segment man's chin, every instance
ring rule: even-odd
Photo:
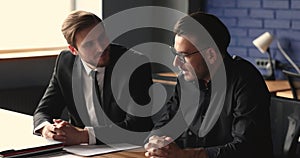
[[[188,82],[196,80],[194,79],[196,78],[192,75],[187,73],[185,74],[183,74],[185,81],[189,81]]]
[[[100,59],[97,65],[97,67],[104,67],[109,65],[109,60],[102,60]]]

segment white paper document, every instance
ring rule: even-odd
[[[141,146],[132,145],[130,144],[123,143],[121,144],[115,144],[111,146],[105,145],[76,145],[72,146],[64,147],[64,150],[70,153],[71,153],[82,156],[91,156],[96,155],[109,153],[118,151],[134,149],[139,148],[141,148]]]

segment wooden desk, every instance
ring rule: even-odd
[[[135,149],[137,150],[124,151],[112,153],[102,155],[94,156],[92,157],[95,158],[145,158],[144,154],[144,152],[145,154],[144,149]]]
[[[272,93],[277,93],[277,92],[290,90],[291,88],[288,81],[286,80],[267,80],[265,81],[268,88],[271,94]]]
[[[285,97],[292,98],[291,88],[288,81],[286,80],[266,80],[265,82],[267,86],[270,93],[274,95]],[[175,78],[177,77],[176,73],[171,72],[167,72],[165,73],[158,73],[156,74],[157,78],[152,80],[154,83],[158,83],[170,85],[174,85],[177,83],[173,80],[175,79],[169,80],[165,78]]]
[[[172,72],[167,72],[163,73],[159,73],[155,74],[158,76],[165,77],[175,77],[173,78],[177,77],[177,74]]]
[[[15,143],[14,144],[15,141],[20,142],[30,142],[32,141],[32,137],[39,137],[32,134],[33,128],[33,120],[32,116],[19,113],[7,110],[1,109],[0,107],[0,123],[1,127],[0,138],[1,144],[0,142],[0,147],[3,147],[3,145],[8,145],[14,147]],[[112,153],[93,156],[91,157],[100,158],[145,158],[144,154],[144,150],[142,147],[141,149],[137,149],[125,151],[116,152]],[[52,157],[63,156],[78,157],[74,155],[72,155],[68,154],[70,153],[62,152],[57,153],[53,152],[55,153],[47,153],[45,157]]]

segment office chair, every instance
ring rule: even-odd
[[[300,98],[300,74],[284,70],[282,70],[283,73],[287,78],[291,87],[292,93],[294,99],[300,99],[299,96]]]
[[[299,153],[300,145],[299,141],[300,131],[300,101],[292,99],[274,96],[272,96],[271,99],[270,114],[271,128],[273,144],[274,158],[293,158],[300,157],[300,151]]]

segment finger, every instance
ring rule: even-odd
[[[170,137],[165,137],[165,140],[170,143],[175,141]]]
[[[166,140],[160,137],[157,139],[153,139],[148,142],[152,144],[150,145],[152,145],[157,148],[161,148],[167,145],[168,144]]]
[[[44,137],[48,139],[51,139],[63,141],[66,139],[65,135],[55,133],[50,131],[51,130],[46,130],[43,134]]]
[[[54,124],[55,123],[59,123],[63,121],[62,119],[53,119]]]
[[[55,125],[59,128],[63,127],[64,126],[69,125],[71,124],[67,121],[60,119],[53,119],[54,123],[54,125]]]
[[[52,133],[54,132],[48,131],[44,133],[45,138],[50,139],[54,139],[54,135],[56,134]]]
[[[51,131],[56,134],[59,135],[66,135],[66,133],[61,129],[63,128],[59,128],[55,125],[54,124],[51,128]]]
[[[144,145],[144,149],[147,150],[151,148],[151,146],[152,148],[151,143],[147,143]]]
[[[170,137],[165,137],[164,141],[165,139],[165,146],[162,148],[169,149],[170,147],[170,145],[175,141]]]
[[[146,153],[145,151],[145,156],[148,157],[150,157],[151,156],[148,151]]]
[[[54,124],[56,125],[56,128],[60,129],[66,127],[66,126],[70,126],[71,125],[67,122],[62,122],[58,124]]]
[[[152,148],[148,150],[149,155],[151,156],[166,157],[168,156],[168,151],[163,149]]]
[[[166,158],[164,157],[152,156],[148,153],[150,152],[145,152],[145,157],[154,158]]]
[[[163,158],[165,157],[153,156],[152,156],[148,153],[150,152],[145,152],[145,156],[151,158]]]
[[[147,151],[153,148],[157,148],[156,149],[160,147],[156,144],[150,143],[148,143],[144,145],[144,149]]]
[[[69,122],[64,120],[58,119],[54,119],[54,124],[57,125],[66,125],[71,124]]]
[[[53,139],[57,141],[66,142],[66,137],[65,136],[57,135],[54,134],[53,137]]]
[[[165,150],[166,150],[170,149],[170,144],[166,145],[163,147],[161,148]]]
[[[163,139],[167,136],[160,136],[162,137],[155,135],[151,136],[149,139],[149,141],[155,139]]]
[[[65,130],[59,129],[57,129],[56,131],[55,129],[56,135],[65,136],[66,134],[67,133],[63,131]]]

